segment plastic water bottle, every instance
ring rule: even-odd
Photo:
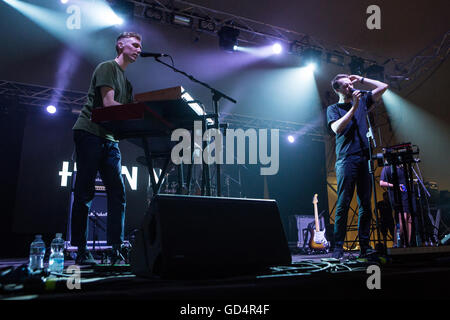
[[[64,241],[62,238],[62,234],[57,232],[56,236],[51,243],[51,253],[49,259],[49,265],[48,270],[49,272],[62,273],[64,268]]]
[[[397,248],[399,248],[403,245],[401,245],[401,239],[400,226],[401,225],[397,224]]]
[[[28,267],[31,272],[39,271],[44,269],[44,261],[45,251],[46,249],[44,241],[42,239],[42,235],[36,235],[34,241],[31,243],[30,248],[29,265]]]

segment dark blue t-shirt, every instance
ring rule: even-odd
[[[368,130],[367,121],[367,109],[373,104],[371,91],[370,91],[360,98],[359,106],[355,113],[346,127],[342,132],[336,135],[336,155],[337,159],[345,158],[347,156],[364,152],[366,152],[369,147],[366,135]],[[349,111],[352,106],[352,102],[347,103],[338,103],[328,106],[327,111],[327,121],[328,127],[332,132],[331,127],[332,122],[340,119]]]

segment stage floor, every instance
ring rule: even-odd
[[[0,270],[2,270],[0,300],[144,300],[156,302],[160,301],[179,304],[197,301],[237,302],[250,300],[256,302],[279,302],[375,299],[449,299],[450,277],[450,254],[429,254],[374,257],[372,261],[364,261],[356,260],[357,252],[346,252],[342,261],[331,259],[331,253],[318,255],[292,255],[292,264],[284,266],[276,266],[258,274],[211,279],[187,279],[177,280],[137,277],[132,273],[129,265],[114,266],[86,267],[81,268],[79,289],[73,286],[75,282],[66,268],[74,264],[73,260],[65,261],[65,274],[54,278],[21,278],[19,270],[27,263],[27,259],[0,259]],[[379,267],[380,279],[375,279],[374,266]],[[16,271],[15,278],[11,274],[12,270]],[[72,282],[72,289],[68,283]]]

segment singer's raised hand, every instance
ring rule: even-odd
[[[353,83],[360,82],[362,78],[361,76],[355,75],[351,75],[348,77],[352,82]]]

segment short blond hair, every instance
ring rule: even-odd
[[[118,44],[121,39],[128,38],[133,38],[133,37],[139,40],[140,41],[142,41],[142,36],[139,34],[135,32],[123,32],[117,37],[116,44],[116,50],[117,54],[120,54],[120,50]]]

